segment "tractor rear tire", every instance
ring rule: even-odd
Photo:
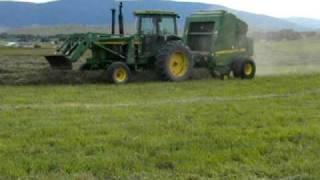
[[[113,83],[116,84],[124,84],[130,81],[132,75],[130,70],[128,66],[125,63],[121,62],[117,62],[113,63],[108,67],[107,72],[108,79]]]
[[[246,59],[242,60],[236,60],[233,64],[232,68],[234,76],[234,77],[238,78],[247,79],[253,79],[255,77],[256,73],[256,65],[254,61],[249,59]]]
[[[177,82],[178,81],[183,81],[188,79],[191,77],[194,65],[190,49],[186,46],[180,41],[171,41],[167,43],[159,50],[159,51],[156,57],[156,67],[161,79],[164,80]]]

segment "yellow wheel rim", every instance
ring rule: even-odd
[[[116,69],[114,73],[114,78],[116,82],[120,83],[126,81],[128,77],[127,71],[123,68],[122,67],[117,69]]]
[[[187,72],[189,64],[189,62],[185,54],[178,52],[180,53],[175,53],[171,55],[169,65],[169,69],[171,74],[176,77],[180,77],[184,76]]]
[[[244,72],[246,76],[247,74],[247,76],[251,75],[253,71],[253,67],[252,64],[246,64],[244,68]]]

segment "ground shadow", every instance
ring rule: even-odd
[[[7,71],[0,71],[0,85],[70,85],[93,84],[112,84],[108,80],[107,76],[106,71],[84,71],[84,72],[77,70],[68,71],[62,70],[51,70],[49,67],[44,69],[39,69],[32,71],[13,72]],[[159,77],[155,72],[151,71],[144,72],[138,73],[133,73],[131,81],[133,83],[158,82],[161,81]],[[196,70],[193,75],[191,79],[204,79],[210,77],[209,73],[205,70]]]

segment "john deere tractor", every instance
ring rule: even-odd
[[[255,74],[255,64],[251,58],[253,54],[253,41],[246,37],[247,29],[247,25],[233,15],[224,11],[201,12],[194,14],[187,18],[185,29],[183,38],[178,36],[177,19],[179,17],[175,12],[161,11],[139,11],[133,12],[137,19],[136,35],[124,35],[124,30],[122,10],[122,3],[120,3],[119,12],[119,34],[115,34],[115,19],[116,10],[112,8],[112,32],[109,34],[89,33],[85,34],[75,34],[70,36],[57,51],[55,55],[46,57],[52,68],[59,69],[72,69],[72,63],[76,62],[89,49],[92,53],[92,57],[79,69],[84,70],[95,70],[102,69],[107,70],[108,77],[113,83],[120,84],[128,82],[131,78],[133,72],[139,72],[150,69],[156,71],[162,80],[173,81],[182,81],[190,78],[195,67],[205,67],[209,69],[213,76],[223,77],[229,75],[233,72],[234,76],[249,79],[253,78]]]

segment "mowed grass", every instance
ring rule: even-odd
[[[313,75],[300,75],[259,77],[253,81],[231,80],[204,80],[179,83],[134,83],[123,86],[106,85],[12,86],[0,86],[0,179],[134,179],[307,179],[320,179],[320,161],[319,157],[320,143],[320,74]]]

